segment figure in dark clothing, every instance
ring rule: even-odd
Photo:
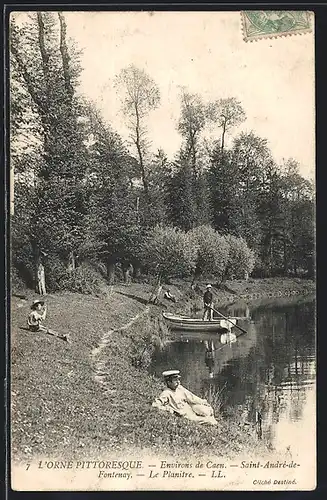
[[[204,309],[203,320],[207,320],[211,321],[213,318],[213,308],[212,310],[213,304],[213,295],[211,291],[212,286],[209,283],[206,287],[206,290],[203,297],[204,305]]]

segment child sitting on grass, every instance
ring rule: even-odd
[[[56,332],[45,327],[42,323],[46,318],[47,312],[47,306],[43,300],[37,299],[33,301],[31,307],[32,311],[29,315],[27,321],[28,329],[33,332],[37,332],[41,331],[48,334],[58,337],[68,342],[68,334],[60,334]]]
[[[41,324],[46,318],[47,310],[47,306],[43,300],[37,300],[34,300],[31,306],[32,311],[29,315],[27,321],[29,330],[35,332],[39,331],[43,331],[47,332],[47,328]],[[43,313],[42,311],[43,308]]]

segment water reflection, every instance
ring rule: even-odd
[[[211,339],[210,341],[206,340],[204,341],[205,349],[205,363],[208,368],[209,372],[209,378],[213,378],[214,374],[213,369],[214,369],[215,361],[215,348],[214,343]]]
[[[183,382],[191,391],[200,395],[208,394],[212,398],[218,393],[222,402],[221,409],[223,414],[236,412],[241,423],[259,425],[264,436],[277,446],[283,428],[290,423],[303,422],[306,405],[313,405],[314,398],[316,365],[315,358],[315,311],[313,298],[282,298],[273,300],[255,301],[250,304],[238,303],[225,309],[222,313],[237,316],[250,317],[251,321],[244,320],[239,324],[249,332],[238,337],[236,342],[221,343],[224,339],[218,334],[210,334],[186,333],[173,336],[174,342],[170,343],[163,351],[156,351],[151,370],[159,375],[164,369],[175,368],[180,369],[183,377]],[[238,331],[233,329],[234,335]]]

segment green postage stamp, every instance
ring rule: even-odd
[[[310,11],[242,11],[242,18],[244,41],[251,41],[263,38],[272,38],[289,35],[306,33],[312,31],[311,22],[312,24],[312,17]]]

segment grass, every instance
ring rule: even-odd
[[[146,302],[152,286],[144,284],[134,284],[129,287],[115,286],[102,298],[69,293],[51,295],[47,297],[49,311],[47,321],[49,327],[63,333],[70,332],[70,344],[49,335],[24,331],[30,302],[35,297],[28,292],[25,299],[12,297],[11,365],[12,385],[12,452],[15,459],[35,458],[45,456],[53,458],[88,458],[118,453],[134,450],[150,450],[154,453],[167,454],[182,457],[192,454],[231,458],[242,452],[253,452],[254,447],[264,449],[264,443],[257,440],[254,430],[240,426],[238,417],[232,415],[222,418],[220,412],[223,394],[214,394],[213,401],[219,423],[217,427],[202,426],[158,411],[150,405],[163,387],[162,382],[151,375],[146,371],[155,345],[164,345],[167,332],[157,319],[162,307],[153,306],[147,309]],[[188,310],[194,300],[172,304],[171,311]],[[181,288],[171,284],[170,290],[181,299]]]

